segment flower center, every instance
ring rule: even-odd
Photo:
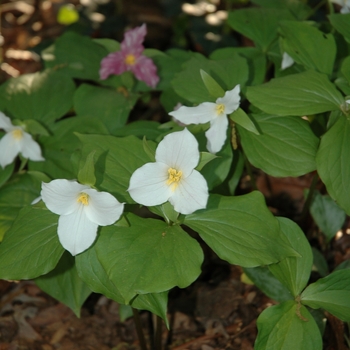
[[[181,179],[182,175],[182,171],[177,171],[176,169],[170,168],[168,170],[168,178],[167,183],[168,185],[172,185],[173,183],[173,191],[175,190],[178,185],[178,184]]]
[[[136,57],[132,54],[128,54],[125,58],[125,60],[124,60],[127,65],[134,65],[136,61]]]
[[[225,111],[225,105],[223,104],[217,104],[215,108],[216,110],[217,115],[223,114]]]
[[[81,202],[82,204],[86,206],[87,205],[89,204],[89,195],[83,192],[81,193],[80,193],[78,198],[77,201],[77,202]]]
[[[12,131],[13,138],[14,137],[16,140],[20,140],[23,136],[23,131],[20,129],[16,129]]]

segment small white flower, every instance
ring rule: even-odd
[[[227,116],[239,108],[240,100],[240,85],[237,85],[234,89],[227,91],[223,97],[217,99],[215,103],[211,102],[205,102],[195,107],[191,107],[181,106],[178,110],[168,113],[179,121],[186,124],[204,124],[210,121],[210,127],[205,134],[207,138],[207,149],[212,153],[216,153],[220,151],[224,144],[226,139],[226,133],[228,126],[228,121]]]
[[[199,172],[194,169],[198,164],[200,156],[197,141],[193,135],[185,128],[183,131],[171,133],[164,137],[157,147],[155,156],[156,162],[152,163],[148,163],[139,168],[132,174],[128,190],[131,196],[136,202],[146,206],[153,206],[162,204],[168,201],[172,204],[177,212],[184,214],[189,214],[199,209],[205,208],[208,200],[208,187],[205,179]]]
[[[294,60],[293,59],[288,53],[284,52],[282,58],[281,66],[281,70],[283,70],[293,65],[294,64]]]
[[[350,0],[332,0],[330,1],[341,6],[341,8],[340,13],[343,14],[350,13]]]
[[[123,211],[124,204],[120,203],[110,194],[106,192],[99,192],[89,186],[83,185],[73,180],[57,179],[47,183],[42,183],[41,197],[49,210],[56,214],[60,215],[58,222],[58,234],[61,245],[74,256],[84,251],[90,247],[96,239],[98,226],[105,226],[110,225],[119,219]]]
[[[0,165],[4,168],[9,164],[13,162],[16,156],[20,153],[22,154],[24,158],[28,158],[34,161],[41,161],[45,160],[42,156],[40,147],[38,143],[34,141],[31,135],[24,131],[22,127],[13,125],[10,119],[1,112],[0,113],[0,129],[3,129],[6,133],[0,141]]]

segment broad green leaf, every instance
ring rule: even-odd
[[[25,206],[29,204],[40,195],[41,185],[42,180],[31,174],[26,173],[24,174],[16,174],[4,185],[0,189],[0,241],[6,232],[10,227],[21,209]]]
[[[244,85],[248,79],[248,65],[245,59],[236,54],[229,59],[221,60],[209,60],[199,55],[192,58],[183,65],[183,70],[175,76],[175,77],[172,81],[172,87],[179,96],[194,104],[205,102],[215,101],[203,83],[200,71],[203,70],[213,78],[223,89],[225,91],[231,90],[238,84]]]
[[[249,78],[246,85],[255,85],[262,84],[265,78],[267,66],[266,57],[264,53],[257,48],[253,47],[226,47],[228,48],[217,49],[210,55],[210,59],[217,60],[229,59],[237,54],[242,57],[246,58],[249,68]]]
[[[83,36],[71,31],[67,31],[55,41],[53,45],[42,51],[42,57],[45,62],[45,67],[49,67],[57,69],[58,72],[66,74],[74,78],[93,80],[99,80],[99,72],[101,60],[108,55],[107,49],[95,42],[87,36]]]
[[[26,119],[21,123],[24,127],[27,132],[33,135],[40,135],[49,136],[49,132],[48,131],[42,124],[35,120],[31,119]]]
[[[176,286],[183,288],[191,284],[199,275],[201,271],[200,267],[203,261],[203,253],[197,241],[192,238],[177,225],[169,226],[163,221],[151,219],[143,219],[131,214],[127,216],[130,223],[130,227],[109,226],[101,228],[101,232],[96,249],[98,258],[112,283],[117,286],[119,291],[127,304],[138,294],[144,294],[164,292]]]
[[[219,158],[216,155],[208,152],[200,152],[200,158],[199,163],[195,169],[199,171],[201,171],[204,166],[216,158]]]
[[[256,135],[239,126],[237,127],[244,152],[251,163],[256,167],[261,169],[270,175],[278,177],[295,176],[303,175],[316,169],[316,164],[315,159],[319,143],[319,139],[313,134],[309,123],[301,118],[288,116],[281,117],[276,115],[254,114],[250,116],[260,131],[260,135]]]
[[[322,73],[330,75],[333,71],[333,67],[336,54],[336,44],[332,34],[326,34],[309,24],[304,22],[288,21],[282,21],[280,24],[280,31],[283,38],[281,42],[284,50],[292,57],[294,61],[302,65],[307,69],[314,69]]]
[[[133,136],[129,136],[122,138],[117,138],[112,136],[92,135],[85,135],[79,134],[78,136],[82,144],[82,160],[89,155],[91,151],[96,151],[95,157],[96,161],[95,166],[96,186],[111,193],[116,195],[117,199],[121,202],[134,203],[127,191],[129,185],[130,177],[136,169],[149,162],[149,158],[143,149],[143,141]]]
[[[66,251],[53,271],[43,276],[37,278],[35,281],[39,288],[48,294],[61,302],[70,308],[75,313],[77,317],[80,317],[80,311],[83,304],[91,292],[90,288],[79,278],[75,264],[75,259]]]
[[[157,122],[151,121],[147,121],[137,120],[139,121],[132,122],[123,127],[118,129],[114,132],[114,136],[120,136],[118,137],[134,135],[142,139],[145,137],[149,140],[155,141],[163,132],[159,128],[161,124]]]
[[[116,130],[120,128],[126,124],[130,112],[136,103],[137,97],[134,95],[126,97],[121,93],[113,89],[95,86],[88,84],[81,84],[74,95],[74,107],[77,114],[86,116],[88,115],[103,122],[111,134]]]
[[[343,116],[322,136],[319,149],[316,158],[317,171],[319,175],[326,187],[329,194],[348,215],[350,214],[350,186],[348,185],[350,177],[350,149],[348,146],[348,141],[350,137],[350,121]]]
[[[152,142],[148,142],[148,141],[144,135],[143,142],[143,148],[146,154],[148,155],[149,159],[151,162],[155,162],[155,158],[156,144]]]
[[[162,216],[164,217],[168,224],[175,223],[178,221],[179,213],[175,211],[173,206],[170,202],[166,202],[160,206],[161,208]]]
[[[12,163],[8,165],[4,168],[0,167],[0,188],[8,181],[12,174],[14,170],[15,164],[15,162]],[[1,237],[1,233],[0,235]],[[1,242],[1,238],[0,240]]]
[[[249,194],[235,197],[227,197],[216,195],[211,195],[206,209],[198,211],[185,217],[184,224],[197,232],[201,237],[215,252],[220,258],[227,261],[232,264],[236,264],[245,267],[252,267],[269,264],[282,260],[287,256],[295,256],[296,254],[289,244],[286,242],[286,238],[281,234],[278,222],[267,208],[263,196],[260,192],[256,191]],[[274,248],[278,245],[278,249]]]
[[[255,343],[254,350],[322,350],[322,339],[320,331],[314,319],[307,309],[302,305],[298,306],[297,302],[291,301],[286,301],[281,304],[272,306],[264,310],[257,319],[258,335]]]
[[[343,35],[346,41],[350,43],[350,14],[348,13],[346,14],[332,14],[328,16],[329,19],[331,23],[336,30]]]
[[[94,174],[95,170],[94,163],[94,157],[95,151],[92,151],[87,157],[84,163],[80,169],[78,173],[78,180],[81,184],[85,184],[90,186],[94,186],[96,181],[96,178]]]
[[[286,10],[259,8],[247,8],[233,11],[229,13],[228,23],[233,29],[254,41],[254,42],[263,52],[267,52],[268,48],[277,37],[277,32],[279,21],[283,20],[294,19],[290,12]]]
[[[5,96],[7,100],[6,108],[16,119],[33,119],[41,122],[45,124],[51,123],[63,116],[68,112],[72,105],[72,97],[75,90],[75,86],[72,80],[68,77],[52,70],[47,70],[31,74],[27,74],[11,79],[5,83]]]
[[[304,291],[301,296],[301,301],[303,304],[315,309],[322,308],[344,321],[350,322],[350,307],[349,303],[350,295],[350,269],[333,271],[331,274],[309,285]]]
[[[200,70],[200,72],[203,82],[211,96],[212,96],[216,99],[224,96],[225,92],[217,82],[208,74],[203,70]]]
[[[59,242],[57,232],[57,226],[58,216],[39,206],[25,206],[19,213],[17,218],[11,228],[6,234],[3,241],[0,246],[0,278],[12,280],[31,279],[47,273],[53,269],[57,264],[64,251],[64,249]]]
[[[244,271],[251,281],[265,294],[270,298],[275,300],[281,302],[288,300],[294,299],[292,295],[286,287],[275,277],[273,275],[267,267],[258,266],[253,268],[244,268]]]
[[[314,247],[312,247],[313,259],[313,265],[312,270],[315,271],[315,270],[319,273],[321,277],[325,277],[329,273],[328,266],[327,262],[324,256],[319,250]]]
[[[93,42],[97,43],[107,49],[108,53],[110,53],[121,50],[120,49],[120,43],[115,40],[106,38],[95,38],[94,37]]]
[[[341,68],[341,72],[349,83],[350,81],[350,56],[347,56],[342,62]]]
[[[241,126],[245,129],[257,135],[259,135],[260,134],[255,125],[247,114],[240,108],[237,109],[237,110],[230,115],[230,119],[236,123],[237,124]]]
[[[340,109],[340,105],[344,103],[344,99],[341,94],[329,80],[326,75],[312,70],[304,72],[274,79],[267,83],[259,86],[247,87],[247,96],[250,102],[263,111],[275,115],[288,116],[300,116],[325,112]]]
[[[309,280],[313,262],[313,254],[310,245],[303,232],[296,223],[286,218],[279,217],[278,220],[280,224],[281,230],[288,240],[290,244],[294,249],[294,250],[300,254],[300,257],[287,257],[276,264],[269,265],[269,268],[273,275],[283,284],[287,287],[294,297],[300,294],[307,284]]]
[[[344,223],[346,216],[345,212],[327,195],[321,195],[317,190],[314,194],[313,200],[310,207],[310,212],[313,218],[317,225],[326,237],[328,243],[342,227]]]

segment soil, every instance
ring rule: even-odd
[[[33,281],[0,281],[0,350],[131,350],[140,348],[133,317],[121,321],[118,304],[99,294],[92,294],[84,304],[79,318],[67,307],[41,291]],[[170,331],[163,326],[162,334],[163,344],[170,350],[249,350],[254,348],[254,342],[257,335],[256,319],[263,310],[276,302],[267,297],[253,285],[244,282],[242,269],[221,260],[201,241],[206,257],[201,276],[188,288],[171,290],[169,297],[168,317],[170,324]],[[3,38],[0,82],[21,74],[36,72],[42,68],[40,59],[36,52],[48,45],[64,31],[65,27],[57,23],[57,11],[63,2],[79,6],[79,0],[31,0],[25,1],[1,1],[1,29]],[[106,33],[120,41],[125,28],[147,23],[148,31],[146,45],[162,50],[168,47],[175,17],[165,13],[160,1],[116,1],[119,21],[113,30],[107,26],[89,25],[89,36],[100,37]],[[254,169],[258,189],[265,195],[268,206],[274,214],[297,220],[304,204],[304,190],[310,186],[314,173],[298,178],[273,178]],[[332,269],[343,261],[350,258],[350,235],[345,234],[333,240],[323,252]],[[324,349],[346,349],[344,333],[349,331],[342,322],[329,315],[324,338]],[[302,226],[310,240],[318,247],[325,247],[311,219],[305,219]],[[148,312],[141,312],[140,316],[146,337],[153,332],[155,321]],[[185,33],[183,37],[186,41],[184,46],[205,53],[205,47],[195,42],[191,33]],[[238,191],[244,193],[252,190],[248,176],[242,178]],[[137,105],[132,115],[136,116],[144,112],[145,106]],[[344,234],[349,228],[349,219],[343,227]],[[319,190],[325,191],[320,183]],[[162,119],[162,115],[153,118]],[[181,1],[174,1],[178,6]]]

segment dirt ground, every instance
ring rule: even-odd
[[[119,314],[119,305],[101,295],[92,294],[82,307],[81,318],[77,318],[71,310],[44,293],[31,281],[0,281],[0,350],[115,350],[140,349],[134,322],[132,318],[121,321]],[[263,310],[276,302],[267,297],[253,285],[242,282],[242,269],[220,260],[204,243],[200,242],[206,255],[202,274],[194,284],[185,289],[175,289],[169,293],[168,317],[170,322],[170,331],[163,327],[162,339],[169,350],[252,350],[257,333],[256,319]],[[41,61],[34,48],[46,45],[60,35],[65,27],[56,22],[58,7],[66,0],[35,0],[21,1],[0,1],[2,36],[0,82],[21,74],[34,72],[41,69]],[[173,21],[172,17],[165,15],[160,1],[116,1],[121,20],[114,33],[115,38],[121,40],[124,25],[135,26],[146,22],[149,29],[146,44],[150,47],[161,49],[167,48]],[[295,219],[303,206],[303,190],[309,187],[312,180],[312,174],[298,178],[275,179],[255,170],[258,188],[266,197],[267,203],[274,214]],[[344,339],[345,324],[329,316],[324,337],[324,350],[346,349]],[[324,253],[327,260],[333,267],[350,257],[350,235],[344,235],[332,243]],[[151,332],[155,321],[148,312],[141,312],[141,318],[146,336]],[[315,241],[316,245],[323,244],[315,239],[317,230],[311,220],[307,220],[303,228],[311,240]],[[109,30],[96,25],[89,34],[98,38]],[[203,47],[188,38],[188,44],[192,50],[205,51]],[[244,177],[240,184],[240,191],[244,192],[249,191],[249,183]],[[65,1],[78,6],[79,0]],[[343,232],[350,226],[348,220]]]

